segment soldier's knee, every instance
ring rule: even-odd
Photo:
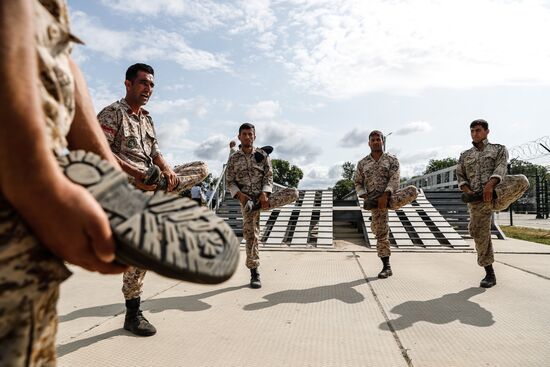
[[[199,169],[200,175],[201,175],[203,179],[207,177],[209,173],[209,170],[208,165],[206,162],[200,161]]]

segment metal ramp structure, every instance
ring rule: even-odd
[[[272,246],[279,247],[283,246],[292,247],[332,247],[333,241],[333,214],[332,191],[326,190],[306,190],[300,192],[299,198],[295,203],[268,211],[262,211],[260,214],[260,242],[265,246]]]
[[[462,249],[471,247],[444,217],[430,202],[421,190],[416,200],[400,209],[395,211],[389,210],[389,221],[390,233],[389,238],[391,246],[395,248],[411,249],[415,248],[432,249]],[[376,247],[376,239],[370,228],[371,222],[371,212],[363,209],[363,199],[359,198],[359,203],[365,227],[365,240],[368,247]]]
[[[351,236],[352,228],[337,228],[345,223],[350,224],[358,229],[354,235],[360,235],[360,244],[372,248],[376,248],[376,240],[370,228],[371,212],[362,209],[363,199],[346,200],[342,202],[334,201],[330,190],[302,190],[296,203],[268,211],[260,211],[260,246],[276,248],[331,248],[341,231],[346,236]],[[422,192],[414,202],[396,211],[389,210],[390,242],[392,247],[402,249],[465,249],[471,247],[448,221],[430,202]],[[242,236],[242,216],[237,200],[227,197],[219,212],[238,234]],[[245,243],[244,238],[241,243]]]

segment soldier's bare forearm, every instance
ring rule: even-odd
[[[144,172],[135,166],[123,160],[115,154],[114,155],[114,156],[116,160],[124,172],[129,175],[137,179],[141,179],[143,177],[144,173]]]
[[[0,79],[4,85],[0,89],[0,97],[3,107],[2,112],[3,116],[0,126],[0,190],[12,203],[32,201],[31,193],[45,189],[39,186],[53,184],[63,178],[46,140],[45,116],[42,110],[36,86],[39,82],[37,74],[37,62],[34,37],[33,4],[27,1],[1,1],[0,6]],[[21,185],[22,182],[28,183],[29,173],[33,176],[32,184]]]

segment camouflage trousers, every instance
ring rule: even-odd
[[[55,366],[56,360],[55,340],[57,327],[57,316],[56,307],[59,291],[59,284],[70,276],[70,272],[61,260],[44,247],[26,226],[25,222],[0,194],[0,367],[22,366]]]
[[[179,179],[179,183],[175,191],[177,192],[181,192],[189,189],[201,182],[208,176],[208,167],[206,163],[201,161],[196,161],[194,162],[186,163],[181,165],[175,166],[174,171],[177,175]],[[131,267],[128,271],[123,274],[123,284],[122,291],[125,299],[128,300],[140,297],[143,286],[143,281],[147,270]]]
[[[243,216],[243,236],[246,242],[246,267],[250,269],[256,268],[260,266],[259,255],[260,223],[260,211],[256,210],[251,212],[245,212],[241,205],[241,209]],[[285,188],[285,189],[275,192],[269,197],[269,210],[289,204],[297,200],[298,196],[298,190],[291,188]]]
[[[375,235],[376,239],[377,252],[379,257],[387,257],[391,255],[389,236],[388,209],[372,209],[371,228],[373,234]],[[403,206],[408,204],[415,200],[418,194],[418,189],[414,186],[409,186],[402,189],[398,190],[392,194],[388,203],[388,207],[393,210],[397,210]]]
[[[10,312],[2,312],[0,319],[0,367],[52,367],[56,365],[56,352],[55,341],[58,322],[56,306],[59,295],[59,286],[55,285],[45,291],[40,293],[34,298],[26,298]]]
[[[502,210],[506,208],[522,196],[529,186],[529,182],[524,175],[507,175],[502,180],[494,189],[498,197],[491,202],[472,203],[468,204],[470,217],[469,226],[469,233],[474,240],[477,254],[477,261],[478,265],[483,267],[492,264],[494,261],[493,247],[491,237],[491,232],[492,214],[493,210]]]
[[[208,167],[207,163],[200,161],[195,161],[193,162],[187,163],[180,165],[174,166],[174,171],[177,175],[179,179],[179,183],[175,190],[177,192],[181,192],[189,189],[203,181],[208,175]]]

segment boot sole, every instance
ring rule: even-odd
[[[220,283],[230,278],[237,268],[239,253],[239,242],[231,229],[224,221],[209,210],[198,206],[193,200],[162,192],[156,192],[151,196],[144,193],[129,184],[126,175],[93,153],[81,151],[74,151],[58,160],[67,178],[75,183],[83,186],[94,196],[108,216],[111,228],[117,245],[116,260],[121,263],[140,268],[151,270],[166,277],[198,283],[213,284]]]

